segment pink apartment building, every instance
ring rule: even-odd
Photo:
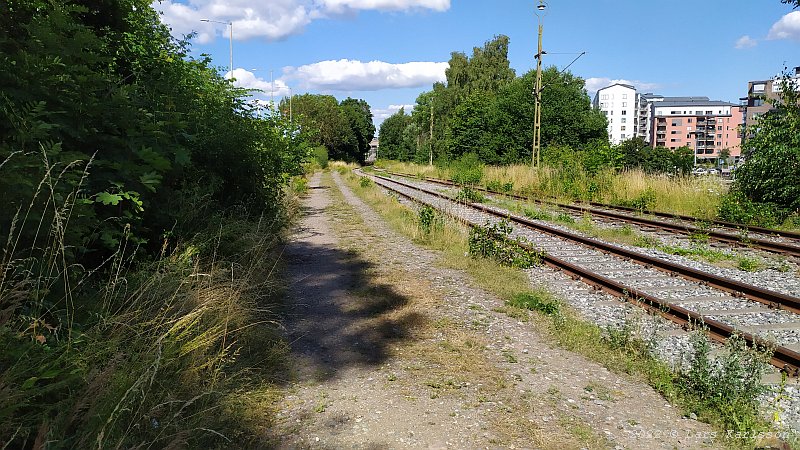
[[[731,157],[739,158],[740,154],[742,113],[738,105],[730,103],[710,100],[706,97],[666,98],[660,101],[652,103],[652,114],[651,145],[665,147],[673,150],[686,145],[695,152],[697,159],[706,159],[717,158],[722,150],[727,149]]]

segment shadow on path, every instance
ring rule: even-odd
[[[413,312],[403,312],[402,308],[408,303],[408,298],[400,294],[390,285],[376,284],[370,279],[369,272],[372,265],[355,254],[338,249],[331,242],[313,242],[328,240],[316,229],[300,228],[300,238],[287,246],[285,253],[292,284],[289,289],[286,323],[287,335],[296,364],[298,381],[323,381],[335,378],[341,371],[351,367],[381,365],[389,356],[389,348],[396,342],[410,338],[410,330],[420,325],[424,319],[423,315]],[[306,213],[312,214],[322,212],[311,207]]]

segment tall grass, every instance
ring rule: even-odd
[[[219,216],[208,218],[208,228],[187,241],[174,243],[165,238],[161,256],[148,262],[133,258],[137,248],[130,239],[122,242],[114,255],[96,268],[87,268],[67,263],[74,244],[68,238],[72,207],[81,197],[77,190],[62,200],[46,194],[69,172],[85,173],[89,165],[76,163],[71,167],[50,167],[27,211],[39,208],[52,212],[32,221],[22,208],[6,236],[6,244],[0,266],[0,394],[0,448],[167,448],[213,446],[223,447],[256,439],[270,423],[269,409],[257,404],[275,395],[270,382],[281,373],[285,348],[277,331],[276,317],[278,285],[274,280],[275,248],[281,223],[274,219],[250,220]],[[18,248],[19,236],[31,226],[44,238],[29,248]]]
[[[720,202],[728,189],[721,179],[714,177],[671,177],[664,175],[648,174],[640,170],[630,170],[618,172],[611,170],[602,170],[594,175],[578,166],[556,167],[545,165],[539,168],[532,168],[526,164],[505,166],[485,166],[482,182],[483,186],[511,186],[513,192],[540,197],[557,199],[561,201],[593,201],[621,205],[636,205],[646,201],[648,209],[695,216],[710,219],[716,216]],[[394,171],[415,175],[450,179],[452,171],[448,168],[424,166],[403,162],[381,161],[379,167]]]

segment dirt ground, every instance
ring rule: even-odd
[[[600,448],[712,448],[711,427],[684,417],[651,388],[638,380],[612,373],[599,365],[548,343],[531,322],[523,322],[497,310],[503,303],[494,296],[473,286],[467,274],[437,266],[437,253],[419,247],[391,230],[370,207],[353,195],[336,172],[317,175],[312,179],[310,193],[304,200],[303,217],[285,251],[291,285],[287,332],[292,348],[293,377],[278,408],[278,428],[272,445],[278,448]]]

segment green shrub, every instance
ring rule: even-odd
[[[472,188],[465,186],[458,193],[455,199],[457,201],[471,203],[481,203],[485,201],[485,197],[478,191]]]
[[[312,154],[313,158],[319,165],[321,169],[327,169],[329,160],[328,157],[328,152],[325,146],[317,146],[312,150]]]
[[[787,215],[785,211],[781,211],[776,205],[767,203],[758,203],[750,200],[740,190],[733,190],[722,198],[719,209],[718,217],[723,220],[747,225],[767,227],[773,227],[782,222]]]
[[[427,205],[423,205],[420,209],[418,213],[418,220],[419,226],[425,234],[429,234],[431,231],[435,221],[436,221],[436,211],[431,207]]]
[[[366,188],[372,185],[372,181],[369,177],[363,176],[361,177],[360,178],[359,184],[362,188]]]
[[[483,177],[484,165],[479,159],[478,156],[472,153],[468,153],[451,163],[450,167],[452,175],[451,176],[453,182],[460,185],[467,186],[473,186],[479,184]]]
[[[484,227],[475,226],[471,228],[468,242],[470,255],[474,258],[485,258],[492,259],[506,266],[521,268],[529,268],[539,264],[541,260],[541,254],[534,250],[525,249],[525,241],[518,239],[511,239],[510,234],[513,230],[506,220],[492,224],[487,223]]]

